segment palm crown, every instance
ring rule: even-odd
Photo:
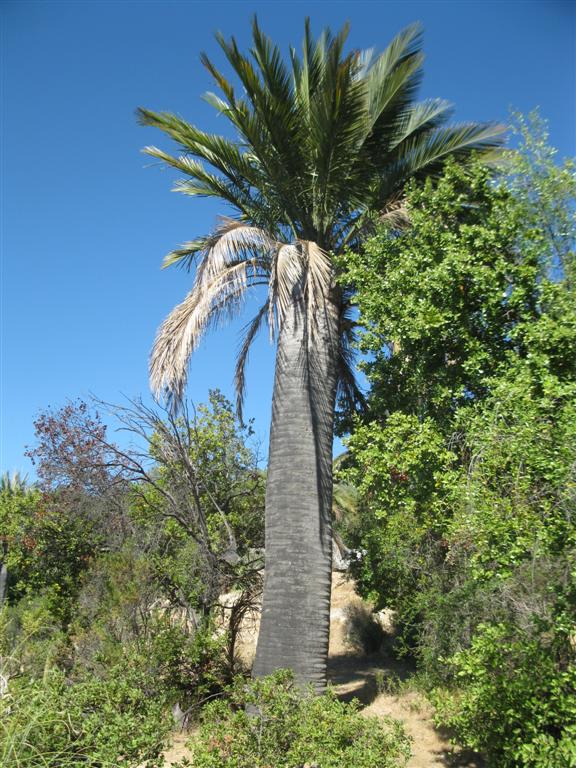
[[[421,35],[418,24],[407,28],[376,58],[371,51],[344,53],[347,26],[333,38],[327,30],[315,42],[306,21],[302,57],[291,48],[289,64],[254,21],[251,59],[240,53],[235,39],[216,38],[244,88],[241,97],[205,54],[201,58],[223,95],[207,94],[206,99],[232,123],[237,139],[206,133],[173,114],[138,109],[140,122],[160,128],[180,145],[181,154],[174,156],[152,146],[143,150],[185,174],[174,188],[187,195],[218,197],[234,208],[235,218],[223,218],[214,233],[185,244],[165,257],[165,264],[197,265],[192,290],[161,325],[151,357],[151,383],[156,394],[166,393],[176,404],[184,393],[189,359],[207,328],[241,309],[248,287],[267,285],[267,300],[247,328],[236,367],[236,382],[240,409],[244,385],[244,369],[249,347],[261,325],[267,322],[273,337],[297,293],[301,298],[311,339],[314,334],[314,317],[328,298],[339,306],[341,338],[338,371],[340,392],[354,399],[357,395],[348,355],[351,325],[348,313],[351,292],[335,288],[332,256],[347,248],[357,248],[373,223],[375,213],[395,214],[407,180],[437,174],[449,156],[465,160],[474,151],[487,154],[501,143],[502,127],[491,124],[445,125],[452,111],[445,100],[413,101],[422,75]]]

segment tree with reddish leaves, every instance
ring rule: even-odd
[[[3,482],[0,491],[0,536],[2,571],[2,586],[0,600],[12,602],[28,594],[47,593],[52,613],[64,623],[68,621],[73,599],[79,588],[82,574],[94,557],[124,537],[126,516],[122,500],[125,493],[118,483],[119,473],[110,467],[112,451],[105,441],[106,429],[98,414],[92,414],[86,403],[80,401],[56,410],[49,409],[41,413],[34,423],[36,444],[25,452],[37,469],[38,480],[35,486]]]
[[[105,445],[106,429],[98,413],[91,414],[87,404],[80,400],[75,403],[70,403],[56,411],[49,409],[42,412],[34,422],[36,446],[27,449],[26,454],[36,467],[41,489],[45,491],[60,491],[64,488],[82,490],[88,493],[100,492],[107,484],[110,478],[106,468],[106,449]]]
[[[118,466],[116,446],[107,440],[107,429],[98,412],[93,410],[82,400],[69,403],[58,410],[48,409],[40,413],[34,423],[36,444],[25,452],[36,467],[38,479],[37,485],[42,495],[42,501],[47,510],[58,510],[60,515],[69,520],[80,521],[99,541],[101,546],[116,546],[126,535],[130,528],[126,505],[128,486],[125,470]]]

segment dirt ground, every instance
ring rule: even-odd
[[[395,680],[409,680],[411,669],[382,653],[367,655],[358,651],[350,638],[350,616],[366,614],[369,609],[355,592],[353,583],[342,574],[334,573],[332,588],[331,613],[331,628],[328,676],[337,693],[346,701],[356,697],[364,706],[362,711],[366,716],[391,717],[401,721],[412,740],[412,755],[408,763],[408,768],[483,768],[484,764],[479,757],[452,747],[447,736],[433,726],[431,707],[427,701],[414,691],[401,689],[399,693],[382,692],[382,679],[388,676]],[[240,648],[243,659],[249,663],[254,654],[258,623],[256,619],[246,627],[241,637]],[[184,733],[175,733],[172,746],[164,754],[167,766],[189,756],[185,743],[189,735]],[[390,616],[385,613],[380,617],[384,630],[391,630]]]

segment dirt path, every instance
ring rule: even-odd
[[[478,757],[452,747],[447,735],[434,727],[432,718],[433,714],[430,704],[418,693],[410,690],[396,694],[379,690],[386,678],[392,681],[407,681],[412,673],[411,667],[381,653],[367,656],[355,653],[350,643],[350,613],[361,615],[367,611],[366,606],[355,592],[353,584],[340,574],[334,574],[331,607],[331,635],[328,676],[340,696],[348,701],[356,697],[364,706],[362,712],[366,715],[391,717],[401,721],[412,738],[412,755],[408,763],[408,768],[430,768],[441,767],[482,768],[483,764]]]
[[[412,755],[408,763],[408,768],[483,768],[484,765],[478,757],[452,748],[447,736],[433,726],[431,706],[418,693],[411,691],[397,693],[381,692],[383,677],[395,680],[407,680],[412,672],[408,667],[391,658],[381,654],[365,655],[354,649],[350,639],[350,616],[355,615],[360,618],[367,613],[367,608],[355,592],[353,584],[340,574],[334,573],[331,607],[331,628],[328,677],[338,694],[346,701],[356,697],[364,706],[362,713],[379,717],[387,716],[401,721],[412,738]],[[173,745],[164,755],[168,766],[190,755],[185,747],[186,735],[178,732],[174,737]],[[254,652],[258,626],[251,625],[241,639],[243,659],[249,662]]]
[[[410,690],[396,694],[378,691],[377,681],[383,670],[398,666],[385,657],[378,655],[366,658],[351,656],[331,657],[329,664],[329,678],[341,696],[347,700],[357,698],[365,705],[361,712],[367,716],[388,717],[401,721],[412,740],[412,755],[408,763],[408,768],[460,767],[465,768],[483,768],[484,764],[478,757],[452,747],[447,735],[435,728],[433,724],[433,714],[431,706],[419,693]]]

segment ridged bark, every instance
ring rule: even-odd
[[[338,310],[331,302],[318,311],[313,334],[306,320],[303,302],[295,302],[294,311],[288,312],[279,335],[273,399],[266,497],[265,570],[262,615],[253,674],[259,678],[279,668],[291,668],[299,684],[312,684],[318,692],[325,688],[328,649],[332,553],[331,507],[332,499],[332,450],[336,381],[336,359],[338,328]]]

